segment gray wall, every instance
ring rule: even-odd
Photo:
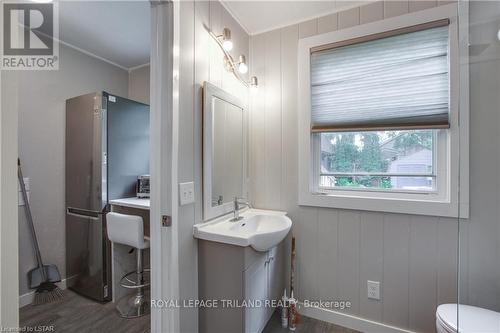
[[[296,291],[299,299],[333,299],[350,300],[354,306],[345,312],[353,315],[407,329],[423,332],[433,332],[435,328],[435,309],[438,304],[457,301],[457,251],[458,223],[457,219],[320,208],[298,206],[297,97],[297,43],[300,38],[357,25],[438,5],[436,1],[389,1],[374,3],[268,32],[251,37],[251,70],[259,79],[259,92],[251,101],[250,142],[251,146],[250,165],[251,194],[254,207],[286,210],[294,222],[293,231],[297,239]],[[381,281],[381,301],[367,299],[367,280]],[[474,208],[480,198],[475,196],[477,189],[473,183],[471,199]],[[491,206],[488,214],[492,217],[497,215],[497,207]],[[471,151],[475,150],[477,142],[473,141]]]
[[[461,221],[460,228],[461,239],[460,248],[460,271],[461,283],[460,302],[500,311],[500,197],[500,112],[500,45],[496,37],[500,15],[500,3],[496,1],[472,1],[470,5],[470,69],[470,110],[471,114],[470,125],[470,219]]]
[[[56,264],[65,279],[65,194],[64,190],[65,138],[65,100],[72,97],[100,90],[105,90],[113,94],[126,97],[128,93],[128,72],[62,45],[60,51],[60,67],[58,71],[19,71],[19,152],[22,162],[25,176],[30,178],[31,193],[30,202],[43,258],[48,263]],[[36,265],[23,207],[19,207],[19,295],[29,292],[26,273]]]
[[[179,262],[180,294],[180,299],[192,299],[198,296],[197,283],[198,279],[197,266],[197,242],[192,235],[192,224],[202,222],[202,86],[204,81],[209,81],[243,99],[247,99],[247,90],[223,68],[223,54],[207,32],[208,28],[219,34],[225,26],[231,29],[234,47],[230,54],[236,57],[241,53],[248,55],[249,37],[222,6],[218,1],[181,1],[180,6],[180,60],[180,97],[178,182],[195,181],[196,201],[194,205],[183,206],[179,208],[179,257],[183,259]],[[196,332],[198,325],[198,315],[196,310],[181,309],[181,320],[180,327],[183,332]]]
[[[141,102],[146,104],[150,104],[150,66],[149,65],[138,68],[129,71],[129,76],[128,97],[133,100]]]

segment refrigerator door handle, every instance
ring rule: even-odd
[[[93,220],[99,220],[101,215],[105,214],[107,212],[102,212],[89,210],[77,208],[69,207],[67,209],[67,214],[70,215],[83,218],[89,218]]]

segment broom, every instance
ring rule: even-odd
[[[295,241],[295,236],[292,235],[291,246],[291,263],[290,282],[290,292],[293,292],[294,286],[294,282],[295,264],[295,259],[296,253],[295,246],[296,248]]]
[[[37,263],[37,267],[28,272],[28,278],[30,282],[30,288],[36,288],[34,300],[34,304],[37,305],[47,303],[61,299],[63,296],[62,290],[53,282],[60,282],[61,280],[59,272],[55,265],[44,265],[42,260],[34,227],[33,220],[28,200],[24,180],[22,173],[20,159],[18,159],[18,176],[22,194],[26,214],[36,256]]]
[[[300,315],[297,310],[296,303],[297,303],[294,297],[294,285],[295,271],[296,251],[296,247],[295,236],[292,235],[291,248],[291,266],[290,283],[291,303],[289,309],[289,328],[291,331],[295,331],[297,325],[300,321]]]

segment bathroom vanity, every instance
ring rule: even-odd
[[[258,252],[249,247],[244,247],[204,240],[199,240],[198,244],[199,286],[199,300],[218,300],[218,308],[199,308],[199,322],[200,332],[261,332],[275,309],[270,305],[265,304],[265,300],[279,300],[284,288],[285,265],[283,243],[265,252]],[[249,303],[244,307],[244,300]],[[262,301],[260,305],[255,301]]]
[[[199,239],[198,245],[199,283],[199,296],[202,301],[217,301],[217,307],[211,308],[199,308],[199,321],[200,332],[261,332],[274,311],[284,289],[285,279],[284,240],[291,227],[291,221],[284,212],[252,209],[248,209],[241,213],[241,220],[235,221],[231,214],[222,217],[210,222],[194,225],[194,236]]]
[[[287,217],[285,212],[253,209],[248,202],[241,202],[248,197],[247,188],[247,145],[246,122],[248,117],[244,103],[216,86],[206,82],[204,86],[203,167],[203,214],[204,222],[193,226],[193,236],[198,239],[198,273],[199,299],[204,305],[199,307],[199,331],[211,333],[230,332],[260,333],[276,309],[285,285],[285,261],[284,240],[291,229],[292,221]],[[249,207],[240,210],[242,204]]]

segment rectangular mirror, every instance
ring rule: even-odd
[[[204,220],[209,220],[233,211],[233,202],[235,197],[242,198],[246,197],[246,141],[245,108],[242,102],[237,98],[210,83],[204,82],[203,109],[204,114],[203,137],[203,182]]]

